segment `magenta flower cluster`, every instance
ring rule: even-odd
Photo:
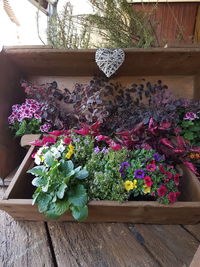
[[[196,116],[198,115],[192,112],[187,112],[184,117],[183,119],[186,120],[194,120],[200,117]]]
[[[24,101],[26,102],[21,105],[17,104],[12,106],[12,113],[8,118],[9,125],[10,124],[12,124],[18,121],[18,122],[22,122],[25,118],[29,119],[33,118],[37,119],[41,119],[41,104],[36,101],[37,100],[31,99],[27,99]]]

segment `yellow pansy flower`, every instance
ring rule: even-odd
[[[69,149],[73,151],[75,147],[70,143],[69,148]]]
[[[137,188],[137,180],[135,178],[133,181],[133,187],[134,185],[133,189],[136,188]]]
[[[65,157],[68,159],[70,159],[73,154],[73,153],[74,152],[69,150],[66,155]]]
[[[144,192],[146,194],[151,192],[151,187],[150,187],[146,185],[143,186]]]
[[[134,185],[132,181],[126,180],[128,181],[124,182],[124,186],[127,191],[129,191],[133,189],[134,187]]]

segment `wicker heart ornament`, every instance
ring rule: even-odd
[[[115,73],[117,69],[121,66],[124,61],[125,57],[125,54],[123,50],[122,49],[118,49],[112,50],[113,49],[101,48],[103,49],[99,49],[96,51],[95,60],[100,70],[104,72],[104,73],[108,78],[113,74]]]

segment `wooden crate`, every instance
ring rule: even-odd
[[[89,204],[89,216],[86,222],[124,222],[141,223],[164,224],[194,224],[200,222],[200,184],[196,177],[188,169],[183,167],[183,176],[181,186],[182,195],[180,201],[174,204],[168,205],[162,205],[155,201],[131,201],[122,203],[114,201],[91,201]],[[43,221],[47,220],[43,214],[39,213],[36,206],[32,206],[32,201],[31,197],[35,188],[31,184],[33,177],[25,172],[29,169],[33,167],[34,163],[31,156],[35,148],[31,147],[21,164],[6,192],[4,198],[0,202],[0,209],[4,210],[17,220],[24,220]],[[61,216],[60,221],[72,221],[74,220],[69,213],[67,213]]]
[[[0,88],[0,113],[2,117],[0,121],[0,177],[6,177],[19,163],[22,159],[23,154],[21,148],[17,145],[18,141],[14,140],[8,129],[7,118],[11,111],[12,104],[17,103],[21,103],[24,99],[24,95],[19,85],[20,78],[24,78],[30,81],[41,83],[50,82],[56,80],[60,89],[68,88],[72,89],[75,82],[80,82],[84,83],[88,82],[93,75],[101,73],[95,63],[95,50],[59,50],[39,46],[41,47],[5,47],[0,54],[0,75],[1,79]],[[132,83],[144,83],[144,79],[153,83],[160,79],[178,96],[200,99],[200,48],[170,48],[166,49],[162,48],[152,49],[125,49],[126,58],[124,63],[113,77],[113,81],[120,81],[123,85],[127,86]],[[184,168],[183,188],[185,193],[180,201],[172,205],[162,205],[155,202],[134,202],[120,203],[112,201],[92,201],[89,205],[89,217],[87,221],[98,222],[125,222],[175,224],[192,224],[200,221],[200,190],[199,183],[194,175]],[[31,196],[34,189],[31,184],[32,177],[25,172],[32,164],[32,159],[30,158],[33,148],[31,147],[29,151],[13,179],[6,193],[5,197],[0,203],[0,208],[6,211],[15,218],[21,220],[45,220],[44,216],[37,211],[37,207],[31,205]],[[73,220],[69,213],[61,216],[61,220]]]

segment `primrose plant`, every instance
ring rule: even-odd
[[[84,220],[88,214],[88,208],[87,206],[88,198],[86,190],[82,182],[88,175],[88,171],[80,166],[75,166],[72,160],[74,152],[74,146],[69,142],[69,138],[61,138],[56,141],[53,137],[48,137],[46,144],[39,148],[36,154],[34,155],[36,166],[27,172],[35,176],[32,182],[33,185],[37,187],[33,196],[33,204],[37,204],[40,212],[45,214],[48,218],[55,219],[59,218],[64,213],[68,210],[71,210],[73,217],[77,220]]]

